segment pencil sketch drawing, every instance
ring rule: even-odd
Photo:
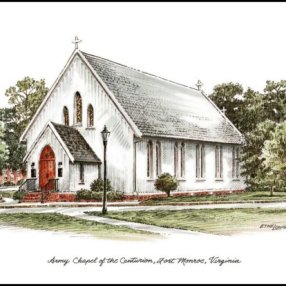
[[[54,85],[50,90],[20,138],[26,145],[26,153],[24,160],[27,167],[27,181],[35,180],[33,187],[35,191],[53,187],[50,180],[57,180],[57,189],[58,193],[74,192],[88,188],[94,179],[102,178],[103,147],[101,133],[105,125],[110,132],[108,140],[108,157],[107,174],[113,188],[131,196],[155,193],[154,180],[162,173],[169,173],[177,177],[180,183],[177,192],[200,190],[243,190],[244,184],[233,162],[236,158],[237,150],[242,145],[242,135],[226,117],[202,91],[172,82],[81,51],[76,48]]]
[[[83,51],[79,49],[80,38],[74,37],[74,50],[51,88],[46,88],[44,80],[37,81],[27,76],[5,92],[14,107],[1,109],[2,131],[1,182],[3,186],[1,192],[2,208],[14,208],[13,214],[1,214],[0,218],[3,222],[31,228],[76,231],[103,236],[107,233],[135,239],[137,235],[144,237],[147,233],[159,234],[186,231],[198,231],[216,234],[231,234],[259,228],[266,229],[268,223],[284,221],[285,210],[257,209],[246,203],[255,202],[267,207],[269,202],[281,202],[285,200],[283,180],[285,155],[279,149],[284,139],[284,106],[279,102],[269,110],[269,101],[280,92],[284,97],[285,83],[267,82],[266,93],[262,95],[250,89],[244,92],[240,84],[228,83],[215,86],[211,96],[204,93],[200,79],[192,88]],[[43,214],[41,208],[50,206],[59,207],[53,214]],[[35,207],[33,213],[22,212],[25,207]],[[79,215],[77,207],[84,207]]]

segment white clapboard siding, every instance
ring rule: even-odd
[[[90,185],[92,181],[98,178],[98,165],[92,164],[84,164],[84,182],[80,182],[80,166],[79,162],[74,164],[70,164],[70,168],[72,176],[70,178],[70,183],[72,191],[77,191],[81,189],[90,189]]]
[[[101,132],[105,124],[111,132],[107,148],[107,155],[108,177],[111,181],[115,189],[129,193],[133,192],[133,132],[122,115],[117,109],[114,104],[90,71],[78,56],[75,57],[63,75],[58,84],[43,108],[39,113],[36,119],[25,137],[27,138],[27,151],[29,151],[48,121],[63,124],[63,109],[65,105],[68,109],[70,126],[74,123],[75,110],[74,105],[75,102],[74,97],[77,91],[81,94],[82,100],[82,109],[83,113],[82,120],[82,125],[76,127],[86,140],[95,152],[99,158],[103,161],[103,145],[101,136]],[[87,109],[89,104],[92,104],[94,111],[94,128],[87,128]],[[77,168],[76,166],[70,170],[71,178],[77,178]],[[78,189],[77,184],[71,180],[70,187],[71,191]],[[66,172],[67,168],[62,171]]]
[[[196,179],[196,145],[198,142],[185,141],[185,174],[184,178],[178,178],[179,184],[178,191],[192,191],[233,190],[242,189],[245,187],[243,178],[241,176],[238,178],[232,178],[232,145],[223,144],[223,178],[219,181],[215,176],[215,143],[205,143],[205,177],[202,179]],[[137,161],[136,164],[136,169],[137,177],[136,184],[137,188],[136,191],[140,193],[148,193],[155,192],[154,183],[156,178],[155,174],[156,158],[155,145],[158,140],[161,144],[161,173],[167,172],[174,176],[174,150],[175,140],[157,139],[148,138],[137,143],[136,154]],[[147,178],[147,144],[150,139],[153,143],[153,178]],[[178,141],[176,142],[180,143],[183,141]]]

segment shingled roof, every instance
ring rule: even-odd
[[[84,162],[97,163],[101,163],[100,159],[99,159],[90,146],[86,141],[84,138],[77,129],[64,125],[51,122],[51,124],[52,124],[63,141],[73,157],[75,162]]]
[[[111,91],[142,133],[143,136],[153,136],[189,139],[203,141],[240,144],[242,140],[241,134],[207,96],[195,89],[169,81],[165,79],[134,69],[106,59],[83,52],[81,52],[91,66],[104,82]]]

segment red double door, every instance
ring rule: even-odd
[[[48,144],[47,146],[45,146],[41,153],[40,157],[39,170],[39,182],[40,188],[41,190],[45,188],[46,190],[53,189],[52,183],[49,187],[48,183],[50,179],[55,179],[55,155],[52,149]]]

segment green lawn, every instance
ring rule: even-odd
[[[286,192],[275,192],[273,196],[270,196],[269,192],[244,192],[242,193],[233,194],[217,195],[196,196],[174,197],[156,198],[147,200],[141,202],[141,205],[162,205],[186,203],[197,202],[220,202],[218,201],[225,202],[238,202],[261,201],[286,201]]]
[[[32,229],[41,230],[59,231],[82,234],[87,234],[95,236],[99,238],[138,240],[142,239],[151,238],[156,235],[151,234],[147,232],[134,230],[126,227],[109,225],[72,217],[60,214],[52,213],[14,213],[12,214],[0,214],[0,225],[14,226]]]
[[[246,209],[209,209],[175,210],[137,211],[113,212],[114,211],[109,212],[107,216],[111,218],[160,226],[208,233],[228,235],[245,231],[255,231],[264,230],[260,228],[260,224],[269,224],[286,225],[286,209],[254,208],[248,208]],[[95,214],[100,215],[99,213],[88,213],[91,215]]]
[[[13,198],[13,194],[17,191],[14,190],[12,191],[1,191],[0,193],[0,197]]]

